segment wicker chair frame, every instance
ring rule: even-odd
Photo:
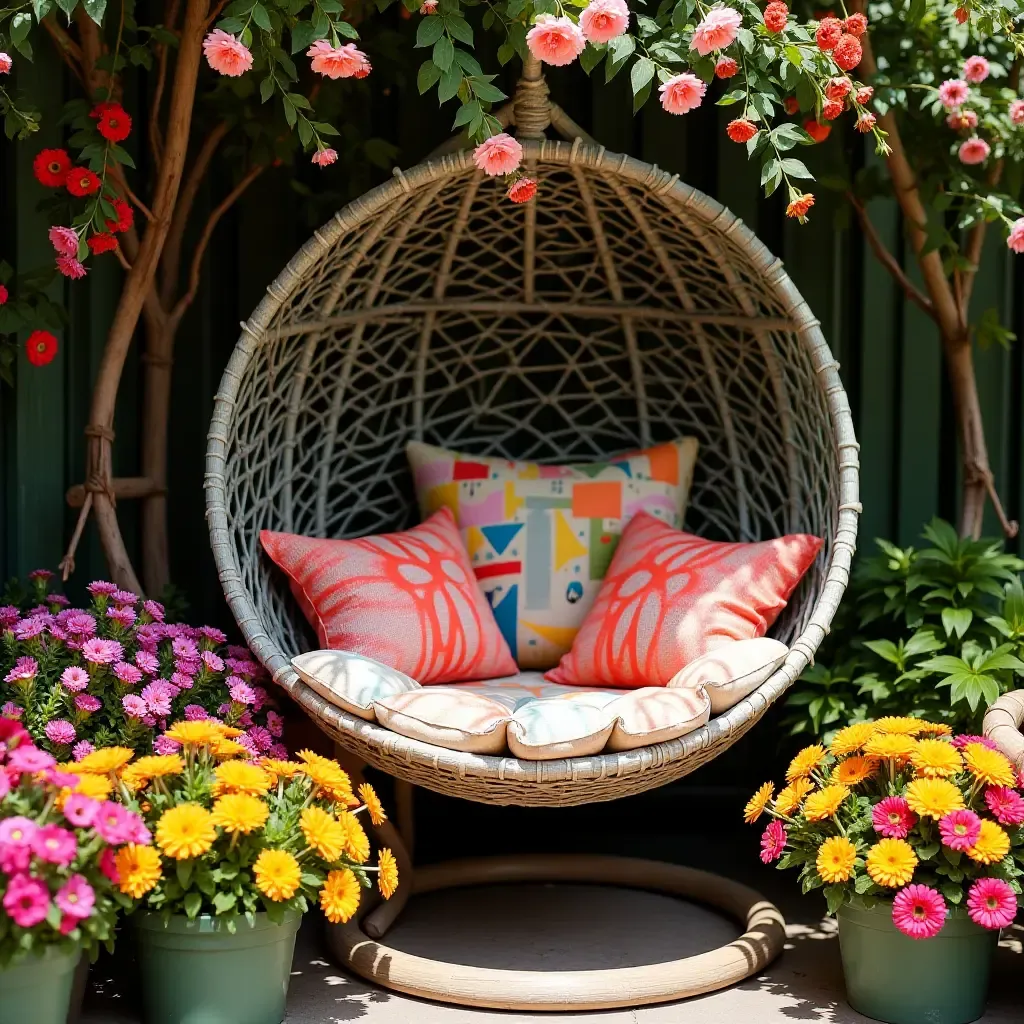
[[[545,806],[609,800],[657,787],[688,774],[732,745],[799,676],[825,635],[848,582],[857,533],[859,449],[838,368],[815,318],[778,261],[735,215],[664,170],[600,148],[549,102],[539,67],[528,63],[514,103],[502,116],[517,125],[528,172],[540,179],[539,199],[519,208],[508,204],[498,183],[484,179],[465,150],[444,153],[394,177],[337,213],[291,260],[243,327],[216,397],[207,453],[206,497],[213,550],[227,601],[252,651],[321,728],[361,760],[407,782],[483,803]],[[409,739],[345,713],[304,686],[288,659],[314,642],[286,587],[258,549],[260,528],[338,537],[404,527],[414,507],[403,445],[413,438],[483,454],[551,461],[587,459],[692,433],[702,443],[686,526],[705,535],[747,541],[801,530],[826,538],[821,556],[772,632],[792,647],[786,663],[753,694],[694,734],[626,753],[544,762],[465,754]],[[543,137],[550,121],[576,138],[570,143]]]

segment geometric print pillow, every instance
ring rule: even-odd
[[[422,517],[446,507],[454,514],[477,578],[519,668],[541,670],[554,666],[569,649],[597,594],[626,523],[643,510],[676,529],[682,525],[699,444],[695,438],[684,439],[595,463],[558,466],[463,454],[418,442],[408,443],[407,451]]]
[[[348,540],[314,538],[263,530],[259,538],[268,555],[288,576],[294,596],[317,633],[322,648],[347,651],[380,662],[422,684],[482,680],[516,674],[516,665],[476,582],[453,517],[443,509],[423,523],[407,531]]]

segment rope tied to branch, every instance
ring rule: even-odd
[[[544,139],[547,128],[551,125],[551,107],[548,88],[542,72],[540,62],[531,56],[524,60],[523,73],[516,87],[513,109],[517,136],[522,139]]]
[[[84,486],[86,493],[67,551],[59,564],[63,582],[67,581],[75,567],[75,554],[91,510],[95,494],[104,494],[113,506],[117,504],[112,482],[110,450],[116,435],[112,428],[103,424],[90,423],[83,429],[87,439],[87,468]]]

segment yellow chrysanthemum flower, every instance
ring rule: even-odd
[[[320,892],[319,903],[328,921],[334,924],[348,922],[357,911],[361,896],[361,887],[353,872],[347,868],[330,872]]]
[[[113,784],[107,775],[82,774],[79,778],[78,783],[66,792],[74,792],[95,800],[105,800],[110,796],[113,790]]]
[[[911,757],[911,763],[918,774],[928,777],[944,778],[959,772],[964,764],[958,751],[947,741],[931,738],[918,740],[916,749]]]
[[[261,767],[273,777],[275,781],[282,779],[288,780],[303,771],[303,765],[296,762],[265,758],[260,761]]]
[[[833,884],[847,881],[853,874],[856,856],[856,849],[850,840],[841,836],[827,838],[819,849],[816,861],[817,872],[826,883]]]
[[[391,850],[387,848],[382,848],[379,853],[378,862],[378,886],[382,896],[387,900],[391,898],[398,886],[399,879],[397,862]]]
[[[819,744],[804,747],[793,759],[786,772],[786,782],[792,782],[796,779],[807,777],[825,756],[825,748]]]
[[[211,751],[216,758],[224,759],[236,757],[244,755],[249,756],[252,752],[241,744],[231,739],[219,738],[211,748]]]
[[[212,809],[213,822],[231,834],[248,834],[261,828],[266,822],[269,816],[269,808],[264,801],[255,796],[243,793],[229,793],[217,799]]]
[[[258,889],[268,898],[276,902],[284,901],[290,899],[298,889],[301,879],[301,868],[295,857],[287,851],[274,849],[263,849],[253,865],[254,880]]]
[[[116,853],[115,860],[120,891],[138,900],[155,887],[162,877],[161,860],[158,852],[152,847],[130,843],[121,847]]]
[[[307,842],[325,861],[332,862],[338,860],[346,848],[348,835],[347,828],[325,810],[311,805],[303,810],[300,817],[300,827]]]
[[[875,724],[866,722],[856,723],[839,730],[835,735],[829,747],[830,752],[837,757],[857,753],[876,731]]]
[[[869,779],[874,773],[879,765],[877,759],[864,756],[853,756],[846,758],[837,765],[833,773],[833,781],[848,786],[855,786]]]
[[[180,721],[175,723],[165,732],[164,736],[185,746],[214,746],[224,735],[223,727],[219,723],[206,719],[193,721]]]
[[[303,772],[332,800],[353,807],[359,803],[353,791],[350,778],[338,763],[309,750],[298,751],[297,757],[304,763]]]
[[[922,721],[921,736],[952,736],[953,732],[952,728],[948,724],[942,723],[935,723],[926,721]]]
[[[156,843],[167,856],[179,860],[191,859],[208,851],[216,839],[217,833],[211,813],[197,803],[184,803],[171,808],[163,813],[157,824],[155,836]]]
[[[228,761],[218,765],[214,771],[218,792],[236,792],[257,796],[268,792],[272,785],[271,777],[261,768],[256,765],[239,761]]]
[[[838,811],[842,804],[850,795],[850,791],[847,786],[838,784],[828,786],[809,795],[804,804],[803,812],[809,821],[818,821],[834,816]]]
[[[126,766],[121,773],[121,780],[133,791],[143,787],[154,778],[164,777],[179,774],[184,771],[185,765],[184,761],[178,754],[144,756]]]
[[[780,791],[774,802],[774,808],[779,814],[791,815],[798,809],[806,796],[813,791],[814,785],[809,779],[801,777],[796,779],[786,787]]]
[[[907,716],[888,716],[877,720],[873,723],[877,731],[888,734],[915,737],[921,734],[924,730],[924,723],[919,719]]]
[[[134,751],[125,747],[108,747],[95,750],[73,765],[76,773],[88,773],[104,775],[117,771],[134,758]]]
[[[886,760],[909,761],[917,747],[917,741],[908,735],[879,733],[870,738],[863,746],[864,754]]]
[[[1016,773],[1010,761],[1000,752],[989,748],[979,743],[969,743],[962,749],[963,759],[968,771],[978,780],[989,786],[1002,787],[1016,787]]]
[[[883,838],[869,850],[866,859],[866,870],[872,881],[881,886],[889,888],[898,888],[910,883],[918,863],[918,858],[912,846],[904,840],[892,838]]]
[[[345,853],[355,862],[361,864],[366,862],[370,855],[370,845],[369,840],[359,820],[350,811],[341,811],[338,815],[338,821],[345,831]]]
[[[382,803],[372,786],[367,783],[363,783],[358,788],[358,795],[365,805],[371,821],[374,826],[380,826],[387,818]]]
[[[939,819],[952,812],[964,807],[963,795],[957,786],[945,779],[920,778],[914,780],[907,786],[906,799],[911,809],[919,815]]]
[[[978,863],[987,864],[997,863],[1007,856],[1010,851],[1010,839],[1006,832],[996,823],[987,819],[982,819],[979,837],[973,846],[966,851],[969,857]]]
[[[766,809],[774,793],[774,785],[769,781],[760,786],[745,806],[743,816],[745,822],[751,824],[758,820]]]

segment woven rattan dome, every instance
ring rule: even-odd
[[[481,176],[467,151],[452,152],[401,173],[342,210],[310,239],[279,276],[243,329],[217,394],[207,454],[207,504],[214,554],[228,602],[252,650],[322,728],[371,764],[418,785],[485,802],[536,805],[592,802],[644,790],[681,777],[730,746],[797,677],[818,648],[844,591],[857,534],[858,448],[838,369],[813,315],[778,261],[732,213],[662,170],[583,140],[556,142],[541,137],[549,115],[539,69],[528,68],[514,115],[540,195],[522,207],[508,203],[501,183]],[[628,753],[540,763],[464,754],[408,739],[331,706],[297,679],[288,658],[317,644],[285,585],[258,548],[261,528],[337,538],[403,528],[416,518],[404,447],[412,438],[479,454],[545,461],[588,460],[690,433],[702,445],[685,527],[710,538],[750,541],[798,531],[826,539],[819,559],[771,633],[793,648],[786,662],[757,692],[697,733]],[[555,107],[554,124],[575,128]]]

